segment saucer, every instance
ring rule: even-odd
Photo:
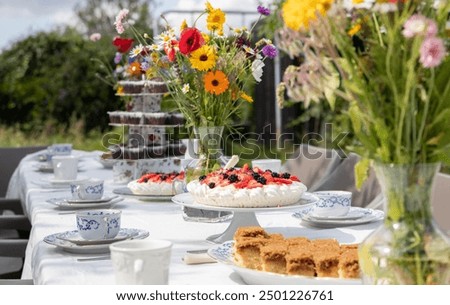
[[[380,221],[384,219],[384,212],[379,210],[368,209],[362,208],[354,208],[357,209],[362,209],[364,214],[363,216],[358,218],[352,219],[317,219],[311,215],[312,209],[300,211],[293,214],[293,217],[301,219],[305,224],[324,228],[329,228],[343,226],[351,226],[369,223],[372,222]]]
[[[326,216],[316,215],[314,212],[314,208],[309,214],[309,216],[314,219],[321,220],[352,220],[360,218],[366,216],[371,212],[367,209],[356,207],[350,207],[350,208],[349,212],[345,215],[337,216]]]
[[[110,200],[120,197],[116,195],[117,196],[103,196],[102,198],[98,199],[76,199],[70,198],[64,200],[68,202],[69,203],[96,203],[107,202],[112,201]]]
[[[138,235],[138,230],[134,229],[129,229],[121,228],[117,236],[113,238],[97,240],[89,240],[82,238],[77,230],[60,233],[56,235],[56,239],[57,238],[61,240],[68,241],[77,245],[90,245],[109,244],[131,238]]]
[[[53,177],[49,179],[49,182],[53,184],[68,184],[81,182],[85,181],[89,179],[89,177],[84,176],[80,176],[75,179],[67,180],[60,179],[56,179]]]
[[[46,173],[53,173],[53,165],[51,164],[47,164],[47,163],[45,164],[39,164],[35,166],[37,167],[35,167],[38,171]]]
[[[82,245],[78,245],[69,241],[57,238],[58,235],[63,234],[68,232],[64,232],[60,233],[57,233],[49,235],[44,238],[44,242],[51,245],[55,246],[58,248],[70,253],[81,254],[101,254],[110,252],[109,247],[110,244],[102,244]],[[143,239],[149,236],[149,232],[145,230],[135,229],[120,229],[123,230],[129,230],[130,234],[133,231],[137,233],[137,234],[130,237],[127,239]]]
[[[104,202],[94,202],[76,203],[72,203],[68,202],[65,198],[51,198],[46,201],[57,206],[61,209],[71,209],[69,210],[77,209],[98,208],[106,208],[111,206],[116,203],[123,201],[125,199],[120,197],[115,199],[114,199]]]

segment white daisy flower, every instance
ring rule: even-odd
[[[130,51],[130,57],[133,58],[139,55],[140,55],[143,50],[143,45],[139,44]]]
[[[190,90],[190,85],[188,84],[184,84],[182,88],[182,90],[183,94],[187,94]]]
[[[255,51],[251,48],[245,45],[243,45],[243,49],[248,53],[252,55],[255,55]]]
[[[261,82],[261,78],[263,74],[263,68],[265,65],[263,61],[259,59],[255,59],[252,64],[251,69],[252,67],[252,74],[256,82]]]
[[[247,35],[248,31],[247,27],[243,26],[243,27],[234,28],[233,31],[233,33],[237,36],[239,36],[245,33],[246,33]]]
[[[360,1],[350,0],[344,0],[343,3],[343,7],[347,10],[349,11],[353,9],[369,9],[374,5],[375,1],[376,0],[364,0]]]

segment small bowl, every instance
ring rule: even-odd
[[[111,239],[117,236],[119,232],[121,224],[121,210],[91,210],[89,211],[80,211],[76,213],[76,217],[77,227],[79,233],[82,238],[88,240],[98,240]]]
[[[316,204],[313,211],[313,215],[322,216],[342,216],[346,215],[349,211],[351,206],[352,193],[347,191],[319,191],[314,193],[314,195],[318,196],[320,200]]]

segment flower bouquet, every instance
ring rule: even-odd
[[[430,206],[430,194],[433,178],[439,167],[439,162],[450,162],[450,134],[446,131],[450,117],[450,61],[446,47],[449,43],[446,25],[450,5],[449,1],[367,0],[334,0],[304,1],[286,0],[282,6],[281,13],[286,26],[279,33],[286,49],[300,53],[305,57],[302,66],[290,69],[287,73],[296,73],[293,84],[283,84],[303,100],[313,90],[315,98],[334,102],[336,98],[346,102],[346,111],[352,123],[353,132],[358,142],[351,149],[366,157],[357,166],[355,170],[358,181],[362,182],[372,160],[387,203],[385,224],[367,239],[360,249],[360,261],[365,280],[371,283],[382,283],[423,284],[450,283],[450,247],[448,241],[433,225]]]
[[[207,155],[207,159],[211,156],[217,156],[219,149],[216,144],[221,142],[221,135],[224,127],[231,127],[233,118],[239,111],[241,104],[253,102],[250,92],[252,84],[261,81],[265,58],[274,58],[277,54],[277,49],[268,39],[261,39],[255,43],[252,42],[252,30],[245,27],[233,28],[229,26],[229,35],[225,35],[226,14],[220,8],[214,8],[210,3],[206,2],[205,9],[191,26],[184,21],[177,29],[167,24],[165,31],[152,39],[135,31],[123,10],[116,18],[116,27],[119,33],[123,33],[128,27],[134,33],[139,43],[130,53],[130,57],[139,57],[144,58],[147,78],[160,77],[166,82],[170,93],[176,102],[178,109],[183,113],[188,127],[192,127],[200,139],[202,153]],[[260,6],[256,9],[260,14],[260,18],[269,15],[269,9]],[[196,24],[202,17],[206,17],[206,30],[202,31]],[[213,167],[208,165],[208,169]]]

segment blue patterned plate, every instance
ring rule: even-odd
[[[379,210],[368,209],[362,208],[351,208],[354,209],[359,209],[359,211],[363,213],[363,217],[353,218],[345,218],[341,219],[335,218],[320,218],[320,219],[312,214],[313,208],[301,211],[295,212],[292,216],[300,219],[305,223],[313,226],[327,228],[343,226],[350,226],[364,224],[372,222],[379,221],[384,219],[384,212]]]
[[[110,243],[108,244],[96,244],[82,245],[78,245],[70,241],[57,238],[62,234],[74,231],[69,231],[67,232],[62,232],[49,235],[44,238],[44,242],[57,247],[67,252],[78,254],[94,254],[107,253],[110,251],[109,248]],[[145,230],[135,229],[120,229],[123,230],[128,230],[128,232],[133,232],[137,233],[137,234],[128,238],[129,239],[143,239],[149,236],[149,232]]]
[[[350,208],[349,212],[345,215],[339,216],[326,216],[316,215],[313,209],[309,214],[309,216],[314,219],[323,220],[340,220],[357,219],[362,217],[366,217],[372,214],[373,214],[373,210],[357,207],[350,207]]]
[[[228,265],[237,273],[239,274],[245,283],[253,285],[300,285],[347,285],[362,284],[361,279],[344,279],[336,278],[314,277],[305,276],[287,275],[280,274],[262,271],[241,267],[236,264],[233,257],[233,247],[234,241],[228,241],[224,243],[213,247],[208,250],[208,254],[214,259],[220,263]]]
[[[63,240],[71,242],[78,245],[89,245],[108,244],[119,241],[131,238],[139,234],[139,230],[135,229],[126,229],[122,228],[116,237],[108,239],[94,240],[87,240],[81,237],[77,230],[60,233],[56,235],[57,238]]]

